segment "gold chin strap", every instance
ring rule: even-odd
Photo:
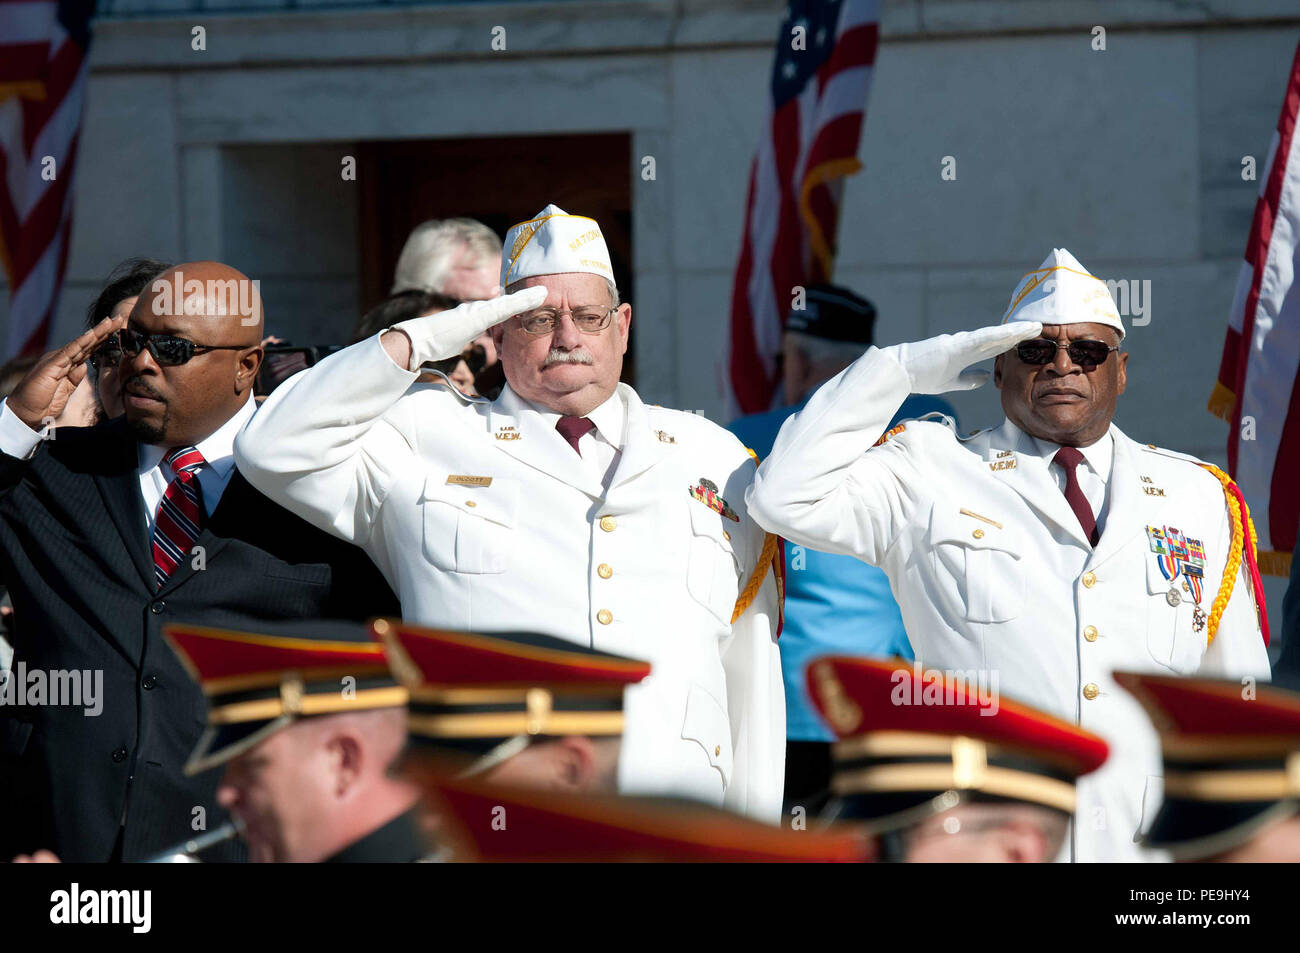
[[[1234,484],[1232,478],[1218,467],[1211,464],[1202,463],[1201,466],[1217,478],[1223,487],[1232,526],[1230,549],[1218,592],[1212,604],[1208,620],[1208,634],[1207,645],[1213,642],[1222,616],[1225,611],[1241,567],[1245,542],[1245,529],[1249,528],[1250,546],[1250,559],[1255,559],[1257,551],[1257,535],[1248,511],[1243,514],[1241,505],[1231,488]]]

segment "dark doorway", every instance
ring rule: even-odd
[[[513,223],[530,218],[549,203],[598,220],[610,251],[622,299],[634,302],[631,237],[631,142],[629,134],[602,134],[436,140],[383,141],[358,144],[358,179],[361,184],[359,222],[361,313],[387,296],[398,255],[409,232],[418,224],[432,218],[467,216],[483,221],[501,237]],[[632,383],[634,332],[624,364],[624,380]]]

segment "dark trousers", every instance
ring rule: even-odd
[[[829,743],[814,741],[788,741],[786,751],[784,812],[787,818],[795,807],[802,806],[808,817],[815,817],[821,812],[830,796],[831,755]]]

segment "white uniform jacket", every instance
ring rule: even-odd
[[[1231,526],[1221,484],[1190,457],[1133,442],[1112,424],[1108,438],[1114,440],[1105,526],[1094,552],[1034,441],[1010,423],[962,440],[948,422],[912,421],[876,446],[909,389],[908,375],[890,355],[874,348],[818,391],[803,410],[786,422],[748,497],[750,513],[768,530],[818,550],[855,555],[886,570],[918,660],[928,668],[981,673],[996,692],[1075,722],[1107,739],[1113,751],[1105,767],[1081,780],[1071,853],[1078,861],[1159,859],[1138,847],[1134,838],[1152,819],[1161,797],[1159,743],[1140,705],[1110,678],[1115,669],[1268,678],[1269,668],[1248,575],[1242,570],[1212,644],[1207,629],[1196,631],[1193,595],[1163,576],[1146,529],[1170,527],[1205,545],[1203,610],[1208,615],[1228,558]]]
[[[756,467],[735,437],[700,416],[644,405],[630,386],[617,387],[626,412],[622,451],[608,491],[543,416],[507,388],[495,403],[464,403],[443,385],[413,383],[418,375],[394,365],[375,336],[330,357],[277,387],[236,442],[237,465],[254,486],[304,519],[365,549],[398,593],[407,621],[462,631],[536,631],[653,663],[647,682],[628,691],[619,787],[626,793],[672,794],[709,801],[776,823],[783,789],[785,713],[776,631],[778,587],[770,569],[750,609],[732,625],[733,606],[758,563],[766,534],[746,514],[743,501]],[[691,494],[703,479],[711,482],[739,519],[733,520]]]

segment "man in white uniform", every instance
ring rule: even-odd
[[[490,631],[529,629],[653,664],[653,675],[628,692],[620,791],[690,796],[775,822],[779,815],[783,779],[784,701],[776,640],[779,612],[776,542],[750,519],[742,502],[756,470],[742,445],[725,430],[696,415],[644,405],[632,387],[619,383],[632,309],[619,303],[607,249],[597,222],[550,207],[508,233],[500,283],[512,294],[406,322],[330,357],[277,388],[235,444],[241,471],[266,494],[320,527],[365,548],[398,592],[406,621],[448,629]],[[413,385],[421,364],[446,358],[491,327],[509,383],[497,402],[466,402],[441,386]]]
[[[1159,747],[1140,707],[1111,680],[1115,668],[1267,678],[1270,671],[1247,560],[1241,554],[1242,521],[1231,514],[1220,480],[1191,457],[1135,442],[1110,422],[1125,384],[1127,354],[1118,350],[1125,330],[1107,289],[1065,250],[1056,250],[1017,286],[1001,326],[868,351],[818,391],[801,412],[785,424],[747,499],[752,515],[768,530],[822,551],[852,554],[887,571],[918,661],[931,668],[980,673],[1007,695],[1076,722],[1109,741],[1113,754],[1103,769],[1081,780],[1070,855],[1083,861],[1152,859],[1135,842],[1161,802]],[[906,423],[883,433],[906,395],[976,388],[989,374],[969,366],[996,355],[994,377],[1007,418],[1000,427],[962,438],[947,418]],[[1222,607],[1221,584],[1228,567],[1231,596]]]

